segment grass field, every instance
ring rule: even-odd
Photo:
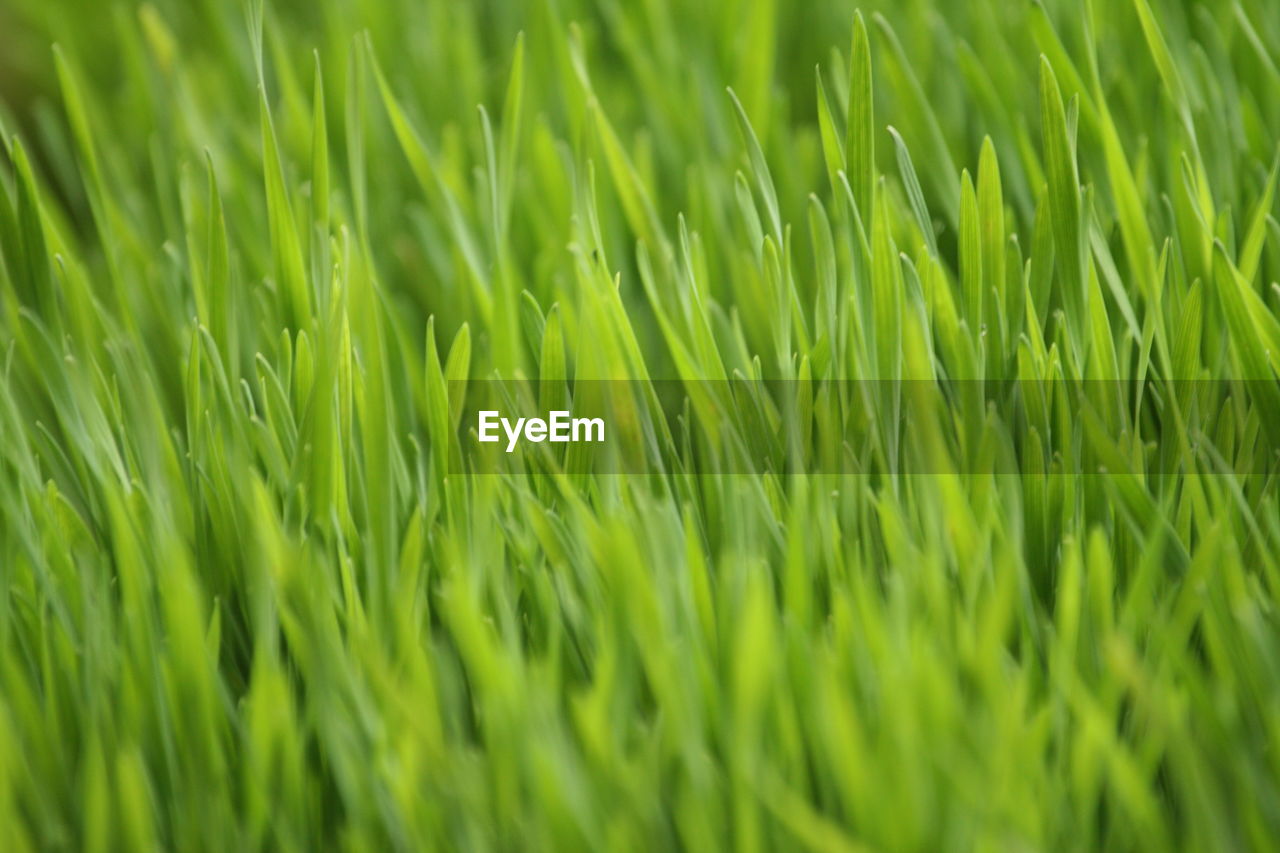
[[[1280,228],[1280,8],[1274,0],[1048,0],[789,3],[782,0],[250,0],[3,0],[0,30],[0,850],[176,850],[1268,850],[1280,839]],[[609,379],[641,448],[626,460],[558,448],[479,461],[467,401],[502,378],[564,406]]]

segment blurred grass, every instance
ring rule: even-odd
[[[1280,512],[1278,508],[1280,233],[1273,206],[1280,119],[1280,19],[1269,0],[1208,4],[1133,2],[785,4],[776,0],[537,2],[103,2],[10,0],[0,14],[0,712],[0,844],[5,849],[1187,849],[1269,849],[1280,832]],[[569,399],[580,379],[681,379],[690,399],[674,429],[641,384],[632,427],[652,439],[651,473],[622,475],[522,460],[498,475],[459,474],[459,384],[495,376],[533,378],[544,401]],[[910,398],[912,383],[850,384],[851,379],[964,381],[937,411]],[[712,476],[762,452],[787,464],[757,475]],[[799,380],[800,400],[770,399],[757,379]],[[1107,393],[1109,379],[1135,380],[1156,402]],[[907,431],[898,416],[912,406],[931,415]]]

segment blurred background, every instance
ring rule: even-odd
[[[879,38],[876,72],[892,78],[912,74],[929,102],[957,164],[974,163],[983,134],[992,134],[998,148],[1017,145],[1018,117],[1005,114],[1003,104],[1023,102],[1029,128],[1037,124],[1036,59],[1043,49],[1030,19],[1044,12],[1068,54],[1083,68],[1083,4],[1075,0],[1025,0],[943,4],[913,0],[827,0],[799,3],[776,0],[465,0],[458,2],[391,0],[319,3],[275,0],[267,4],[267,16],[290,35],[269,45],[268,73],[277,87],[308,83],[311,60],[303,45],[315,47],[330,78],[344,71],[353,35],[365,30],[401,92],[410,87],[421,95],[405,104],[432,134],[460,134],[458,144],[479,145],[475,106],[501,103],[515,35],[525,31],[531,80],[566,73],[549,33],[580,25],[596,92],[619,130],[651,137],[648,152],[675,208],[688,209],[682,173],[689,164],[668,159],[701,149],[716,160],[739,146],[723,87],[733,86],[766,146],[781,138],[801,150],[777,151],[782,181],[806,187],[816,164],[815,64],[830,70],[847,51],[852,12],[883,13],[911,70],[893,61]],[[164,114],[171,62],[178,54],[196,84],[203,75],[240,80],[243,99],[224,108],[255,115],[254,77],[244,4],[217,0],[101,0],[8,0],[0,6],[0,96],[5,122],[35,143],[69,195],[77,182],[67,176],[51,46],[59,42],[94,80],[96,92],[114,92],[117,100],[103,111],[122,125],[123,134],[164,133],[182,117]],[[1280,128],[1278,98],[1255,102],[1228,78],[1266,80],[1275,95],[1275,59],[1264,46],[1280,43],[1280,18],[1270,0],[1202,3],[1153,2],[1175,56],[1186,43],[1200,77],[1184,81],[1207,122],[1228,128],[1235,151],[1210,152],[1221,168],[1240,150],[1267,160]],[[1149,59],[1126,51],[1139,24],[1131,2],[1093,2],[1102,83],[1120,128],[1133,140],[1145,139],[1151,129],[1130,122],[1159,97],[1159,78]],[[890,118],[909,143],[929,131],[915,104],[880,102],[876,113]],[[558,125],[574,110],[558,90],[529,91],[533,112]],[[211,148],[229,144],[215,128],[204,128]],[[833,73],[826,81],[836,103],[844,81]],[[892,172],[891,145],[880,145],[883,171]],[[155,60],[149,70],[128,67],[143,54]],[[336,78],[328,87],[337,107],[344,86]],[[809,131],[799,137],[770,132],[779,127]],[[1032,201],[1023,187],[1017,188],[1025,215]],[[880,84],[878,98],[902,87]],[[680,144],[651,145],[670,136]],[[130,49],[141,38],[145,53]]]
[[[390,85],[471,219],[486,155],[477,104],[500,113],[517,32],[526,34],[525,143],[515,181],[512,245],[524,264],[520,286],[542,299],[571,271],[565,262],[576,183],[584,160],[599,158],[580,75],[559,33],[578,31],[591,89],[652,194],[658,219],[671,235],[682,212],[691,231],[706,234],[737,225],[733,173],[748,166],[725,85],[738,95],[765,150],[785,222],[804,223],[808,193],[827,184],[817,121],[816,69],[835,110],[845,103],[852,13],[860,6],[871,30],[878,126],[894,125],[912,152],[944,257],[954,259],[959,170],[974,170],[983,136],[990,135],[1000,156],[1012,230],[1028,240],[1044,176],[1039,171],[1038,58],[1046,52],[1059,68],[1065,97],[1091,88],[1089,43],[1096,43],[1099,84],[1145,198],[1185,192],[1180,155],[1194,137],[1211,186],[1239,196],[1212,200],[1239,212],[1255,202],[1280,136],[1280,74],[1267,45],[1280,44],[1280,18],[1270,0],[1211,3],[1153,2],[1171,50],[1182,68],[1192,115],[1178,116],[1149,55],[1135,51],[1141,24],[1131,2],[1092,2],[1094,39],[1085,39],[1089,18],[1078,0],[940,4],[916,0],[792,3],[774,0],[529,0],[306,2],[275,0],[266,5],[266,82],[290,184],[304,194],[310,150],[313,49],[322,65],[337,204],[350,190],[347,123],[352,91],[363,91],[367,180],[367,221],[377,240],[381,276],[418,326],[432,313],[446,330],[456,329],[472,308],[450,294],[459,274],[447,222],[427,204],[374,93],[351,85],[355,40],[367,33]],[[55,73],[51,45],[61,44],[76,74],[93,81],[92,124],[110,138],[100,153],[131,224],[161,240],[182,232],[177,185],[183,166],[199,168],[207,150],[223,186],[261,186],[255,70],[246,7],[238,2],[174,0],[7,0],[0,8],[0,122],[32,149],[36,168],[81,234],[91,221]],[[601,228],[611,268],[622,273],[629,309],[648,312],[633,283],[636,235],[618,213],[610,180],[599,180]],[[1081,180],[1107,193],[1105,164],[1096,137],[1081,146]],[[877,166],[902,201],[892,139],[884,132],[876,140]],[[261,233],[266,209],[259,202],[239,209],[232,229]],[[732,262],[711,252],[710,279],[722,283],[738,274]],[[1086,103],[1080,133],[1095,133]],[[266,259],[246,257],[244,269],[262,268]],[[188,161],[175,170],[173,152],[186,152]],[[803,272],[810,253],[797,252]],[[210,126],[205,115],[228,117]]]

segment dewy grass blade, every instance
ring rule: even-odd
[[[984,256],[977,196],[971,177],[966,169],[961,177],[960,237],[959,256],[963,316],[971,330],[980,330],[983,326],[984,278],[983,262]]]
[[[845,150],[839,139],[831,109],[823,84],[821,69],[818,65],[815,69],[816,97],[821,143],[830,182],[833,193],[838,193],[838,175],[846,169]]]
[[[1252,283],[1257,275],[1266,236],[1266,224],[1271,214],[1278,176],[1280,176],[1280,147],[1279,145],[1266,183],[1266,187],[1256,205],[1239,254],[1239,270],[1245,281]]]
[[[930,217],[921,187],[907,147],[897,130],[889,125],[888,130],[894,140],[899,170],[909,202],[922,236],[931,255],[935,257],[939,254],[933,223]]]
[[[866,222],[872,217],[873,189],[876,177],[875,163],[874,94],[872,64],[868,34],[862,14],[859,10],[854,16],[853,37],[850,58],[849,92],[846,114],[845,159],[855,202],[859,213]]]
[[[272,251],[276,278],[293,327],[299,329],[306,325],[311,309],[311,295],[291,203],[285,186],[283,168],[265,91],[260,91],[261,136],[263,151],[269,228],[272,236]]]
[[[876,12],[874,20],[904,82],[906,91],[899,94],[908,99],[922,118],[925,131],[925,142],[930,160],[940,177],[935,192],[940,194],[939,206],[946,220],[953,224],[958,221],[959,197],[953,181],[944,179],[957,173],[952,155],[943,134],[937,115],[913,69],[914,65],[898,37],[891,23],[882,15]]]
[[[1004,322],[1000,320],[1002,311],[1007,304],[1006,245],[1004,198],[1000,170],[994,146],[990,137],[985,137],[980,152],[977,179],[977,198],[981,237],[982,296],[988,303],[981,317],[993,341],[991,349],[1002,365],[1007,357]]]
[[[1049,178],[1049,215],[1054,236],[1062,299],[1066,314],[1067,329],[1079,360],[1083,356],[1082,343],[1086,323],[1087,285],[1085,278],[1085,245],[1082,235],[1082,206],[1074,145],[1056,78],[1046,58],[1041,57],[1040,70],[1041,121],[1045,163]]]
[[[1159,24],[1156,19],[1148,0],[1133,0],[1133,5],[1136,12],[1148,47],[1157,69],[1172,101],[1179,109],[1187,110],[1187,103],[1183,81],[1172,56]]]
[[[313,276],[327,279],[329,271],[323,261],[329,242],[330,204],[331,200],[328,132],[325,103],[325,94],[319,55],[317,51],[314,58],[311,181],[311,221],[310,236],[313,262],[312,269]]]
[[[779,206],[776,190],[765,156],[745,110],[734,92],[730,89],[728,93],[733,105],[742,137],[746,145],[754,176],[768,215],[772,235],[778,243],[783,242],[784,238]]]
[[[52,292],[53,280],[47,244],[45,222],[29,159],[22,144],[16,141],[13,146],[13,161],[16,178],[16,187],[13,248],[14,280],[20,289],[20,297],[28,309],[40,308],[49,321],[56,317],[56,301]]]

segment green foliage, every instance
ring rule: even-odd
[[[1270,0],[1009,3],[698,1],[445,2],[5,0],[0,26],[0,849],[1100,849],[1269,849],[1280,834],[1280,284],[1279,18]],[[530,381],[529,407],[565,406],[599,379],[634,379],[617,405],[644,452],[642,470],[592,471],[578,446],[477,471],[463,451],[466,393],[492,377]],[[670,419],[656,379],[683,391]]]

